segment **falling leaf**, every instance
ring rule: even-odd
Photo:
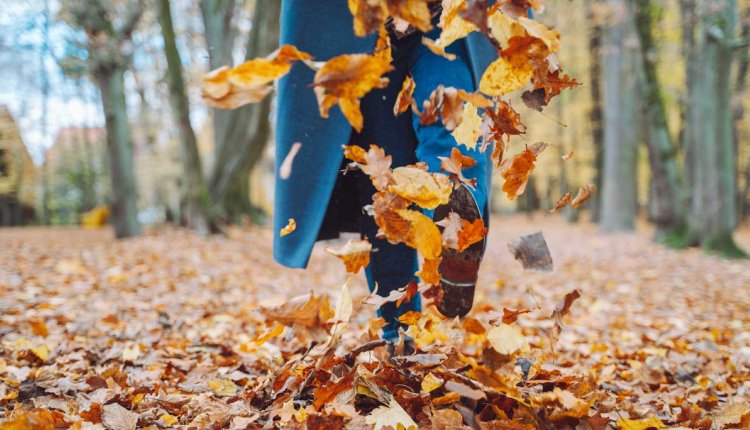
[[[559,210],[567,206],[568,206],[573,199],[572,195],[570,192],[566,192],[564,195],[557,200],[553,208],[546,213],[550,214],[554,213]]]
[[[440,281],[441,277],[438,270],[442,259],[440,257],[436,259],[424,259],[421,267],[419,271],[415,275],[420,278],[423,283],[431,285],[438,285]]]
[[[581,296],[579,290],[575,289],[565,295],[562,301],[558,303],[552,313],[551,317],[554,321],[558,331],[561,331],[563,327],[563,317],[568,314],[573,303]]]
[[[292,170],[292,164],[302,145],[300,142],[295,142],[290,149],[287,155],[284,159],[279,169],[279,177],[284,180],[288,179],[290,177]]]
[[[443,241],[443,245],[447,248],[455,249],[459,252],[462,252],[474,244],[482,240],[488,231],[480,217],[471,222],[461,218],[456,212],[450,212],[447,217],[436,223],[438,226],[443,227],[442,235]]]
[[[441,169],[446,172],[450,173],[452,179],[458,183],[456,184],[462,183],[472,187],[473,188],[476,184],[476,179],[474,178],[468,179],[463,176],[462,169],[474,167],[477,163],[476,159],[470,156],[462,154],[458,148],[452,147],[450,157],[438,157],[441,161]]]
[[[260,311],[265,316],[268,321],[276,321],[287,325],[300,324],[309,327],[320,326],[333,315],[329,305],[328,296],[324,295],[308,294],[296,297],[278,306],[267,308],[261,308]]]
[[[575,150],[571,150],[562,156],[560,157],[565,161],[566,161],[573,157],[574,151]]]
[[[414,430],[419,429],[417,425],[395,399],[391,399],[387,406],[381,406],[373,410],[370,414],[365,417],[365,423],[373,425],[375,430],[388,429],[395,429]]]
[[[542,232],[538,232],[533,234],[520,237],[512,241],[507,245],[516,260],[519,261],[526,270],[553,271],[553,263],[550,252]]]
[[[514,310],[506,308],[503,309],[502,324],[511,324],[517,321],[518,317],[521,315],[531,312],[531,309],[524,309]]]
[[[388,14],[387,4],[383,1],[377,0],[373,1],[367,0],[348,0],[348,7],[354,19],[353,24],[354,31],[356,35],[361,37],[379,29],[384,24]]]
[[[349,159],[357,163],[362,164],[366,164],[365,155],[366,157],[367,151],[360,146],[354,145],[343,145],[344,152],[344,156]]]
[[[456,55],[451,53],[446,52],[444,47],[442,47],[435,41],[427,37],[422,37],[422,44],[426,47],[433,53],[437,55],[445,58],[452,61],[456,59]]]
[[[233,381],[225,379],[210,379],[207,383],[210,390],[218,396],[223,397],[229,397],[234,396],[239,388]]]
[[[511,355],[526,347],[526,341],[520,329],[514,325],[501,325],[491,328],[487,333],[487,339],[491,347],[500,354],[507,355]]]
[[[441,205],[447,204],[452,190],[452,185],[449,177],[439,173],[429,173],[419,168],[407,166],[393,169],[392,174],[392,183],[388,188],[389,191],[425,209],[434,209]]]
[[[362,267],[367,267],[370,261],[370,254],[373,246],[366,240],[351,239],[340,249],[333,249],[329,247],[324,248],[326,252],[339,258],[344,262],[347,272],[357,274]]]
[[[588,200],[594,195],[597,190],[596,186],[592,184],[588,184],[581,187],[578,192],[574,199],[570,203],[573,208],[579,208]]]
[[[426,259],[436,259],[441,255],[442,249],[442,237],[438,228],[432,220],[420,212],[407,209],[396,210],[398,215],[410,223],[409,231],[403,242],[415,249]]]
[[[359,106],[361,98],[373,89],[387,87],[388,79],[381,76],[393,69],[388,60],[375,56],[363,54],[346,54],[329,59],[316,73],[313,84],[319,107],[321,116],[327,118],[331,107],[338,103],[343,114],[356,131],[361,131],[363,126],[363,117]]]
[[[273,328],[269,329],[262,333],[252,341],[258,346],[263,344],[269,340],[279,336],[284,332],[285,328],[284,324],[276,324]]]
[[[398,115],[407,111],[414,103],[413,94],[416,86],[414,81],[411,76],[407,75],[403,83],[402,88],[399,92],[397,96],[396,101],[394,105],[394,115]]]
[[[465,146],[470,150],[475,149],[479,140],[482,122],[482,118],[477,113],[477,108],[467,102],[463,112],[462,119],[460,123],[451,133],[457,143]]]
[[[111,403],[113,404],[104,405],[102,415],[102,424],[107,428],[113,430],[135,430],[138,420],[138,414],[137,414],[126,409],[117,403]]]
[[[492,96],[502,96],[512,92],[526,85],[533,75],[533,68],[523,56],[519,55],[511,57],[501,57],[491,63],[482,76],[480,83],[480,91],[485,94]]]
[[[293,218],[289,218],[287,225],[280,230],[280,237],[283,237],[295,231],[296,229],[296,222]]]
[[[501,171],[501,175],[505,181],[502,188],[510,200],[514,200],[524,192],[529,178],[535,166],[538,154],[545,148],[542,145],[539,150],[535,150],[534,147],[528,147],[523,151],[515,156],[511,161],[509,165]]]
[[[345,323],[349,322],[352,314],[353,308],[352,298],[348,287],[348,283],[344,283],[341,289],[341,291],[335,307],[334,314],[332,319],[334,323]]]
[[[386,156],[383,149],[375,145],[371,145],[369,150],[363,156],[365,163],[361,165],[362,171],[369,176],[376,189],[380,191],[385,190],[392,181],[392,173],[391,169],[392,157],[389,155]]]

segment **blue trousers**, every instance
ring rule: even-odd
[[[464,177],[478,179],[473,194],[480,209],[486,208],[491,168],[491,149],[482,154],[477,149],[469,150],[463,145],[459,146],[440,121],[430,125],[421,125],[417,116],[408,111],[393,120],[393,108],[396,97],[407,75],[411,75],[415,83],[414,97],[421,109],[423,100],[428,99],[433,90],[440,84],[470,91],[476,90],[463,44],[455,43],[446,50],[458,57],[452,61],[432,53],[421,42],[422,33],[416,33],[402,39],[393,41],[392,53],[394,70],[388,74],[389,84],[387,88],[372,91],[361,102],[364,119],[363,131],[352,135],[350,143],[368,148],[370,144],[377,144],[393,157],[393,167],[409,165],[419,161],[427,163],[429,172],[439,172],[441,162],[438,157],[448,157],[452,149],[458,146],[461,152],[477,159],[477,165],[464,171]],[[418,258],[415,250],[403,244],[394,245],[375,237],[378,229],[372,217],[363,214],[359,223],[361,236],[367,236],[373,246],[370,263],[366,270],[366,276],[371,292],[377,283],[378,295],[387,296],[391,291],[403,287],[413,280],[418,269]],[[420,297],[418,296],[397,308],[394,303],[385,304],[377,313],[388,323],[383,329],[383,339],[397,340],[399,325],[397,318],[408,311],[421,311]],[[354,172],[359,203],[363,206],[371,203],[372,194],[376,191],[367,177],[360,172]],[[415,141],[417,145],[404,152],[403,145]],[[438,37],[440,31],[436,29],[426,36],[434,39]],[[395,130],[404,140],[395,141],[391,138]],[[388,133],[384,133],[384,124],[388,124]]]

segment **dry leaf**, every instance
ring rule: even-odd
[[[414,81],[411,76],[406,76],[403,83],[402,88],[399,92],[397,96],[396,101],[394,105],[394,115],[398,115],[405,112],[415,103],[413,98],[413,94],[416,86]]]
[[[223,397],[230,397],[236,395],[239,388],[233,381],[225,379],[210,379],[207,383],[210,390],[218,396]]]
[[[567,206],[568,206],[573,199],[572,195],[570,192],[566,192],[564,195],[557,200],[553,208],[548,211],[547,214],[551,214]]]
[[[281,238],[295,231],[296,229],[296,222],[293,218],[289,218],[287,225],[281,229],[279,234]]]
[[[355,274],[358,273],[361,268],[367,267],[370,261],[370,254],[372,249],[372,245],[366,239],[362,240],[351,239],[340,249],[333,249],[329,247],[324,248],[326,252],[339,258],[344,262],[347,272]]]
[[[414,430],[419,429],[417,425],[395,399],[391,399],[387,406],[381,406],[373,410],[369,415],[365,417],[365,423],[373,425],[374,430],[389,429],[395,429]]]
[[[455,181],[457,186],[461,183],[465,184],[473,188],[476,184],[476,179],[474,178],[468,179],[463,176],[462,169],[474,167],[477,163],[476,159],[470,156],[462,154],[458,148],[452,147],[450,157],[438,157],[441,161],[441,169],[451,174],[451,178]]]
[[[588,200],[594,195],[597,190],[596,186],[592,184],[588,184],[581,187],[575,197],[571,202],[571,206],[574,208],[579,208]]]
[[[279,177],[284,180],[288,179],[290,177],[292,170],[292,164],[302,145],[300,142],[295,142],[290,149],[289,152],[283,161],[279,169]]]
[[[117,403],[111,403],[113,404],[104,405],[102,409],[102,424],[107,428],[113,430],[135,430],[138,420],[138,414],[132,412],[124,408]]]
[[[487,333],[487,339],[491,347],[500,354],[507,355],[512,355],[527,347],[525,339],[521,331],[517,326],[511,325],[501,325],[491,328]]]
[[[392,183],[388,188],[389,191],[425,209],[434,209],[441,205],[447,204],[452,190],[452,185],[449,177],[439,173],[429,173],[419,168],[408,166],[393,169],[392,174]]]
[[[505,181],[502,188],[510,200],[514,200],[524,192],[529,178],[535,166],[538,154],[544,149],[546,144],[539,145],[535,144],[518,154],[511,160],[510,164],[501,171],[501,175]]]
[[[642,419],[629,419],[621,417],[617,421],[616,425],[618,430],[645,430],[654,429],[656,430],[663,429],[667,427],[662,421],[654,417]]]

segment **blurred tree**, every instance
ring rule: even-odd
[[[271,130],[270,124],[271,98],[266,98],[260,103],[248,105],[230,112],[220,112],[218,122],[215,118],[215,153],[213,167],[210,175],[209,188],[212,203],[221,217],[236,221],[243,216],[254,212],[249,200],[249,173],[261,156],[270,136]],[[212,68],[228,64],[231,56],[226,50],[231,50],[231,18],[227,16],[234,7],[234,2],[227,0],[203,0],[201,6]],[[279,29],[280,1],[255,1],[251,30],[248,39],[245,56],[246,59],[267,55],[278,47]]]
[[[64,16],[71,25],[84,31],[87,37],[88,70],[100,91],[105,120],[112,186],[113,204],[112,218],[116,237],[121,238],[139,235],[141,229],[137,218],[136,185],[133,169],[133,144],[129,127],[125,96],[124,74],[128,67],[133,52],[132,35],[145,8],[145,0],[129,0],[124,4],[94,0],[65,0],[63,4]],[[116,7],[124,5],[124,12]]]
[[[652,221],[656,224],[656,240],[662,240],[684,232],[684,215],[679,203],[678,174],[676,160],[676,149],[669,132],[665,105],[659,80],[657,75],[656,48],[652,29],[654,22],[652,15],[656,13],[657,6],[650,0],[635,0],[635,24],[640,44],[640,59],[643,81],[642,85],[644,96],[641,100],[644,115],[646,141],[649,153],[651,180]]]
[[[203,170],[195,134],[190,121],[190,108],[185,86],[181,61],[177,48],[169,0],[158,0],[158,20],[161,27],[164,43],[164,48],[167,61],[167,77],[173,114],[178,127],[182,146],[182,156],[184,176],[182,195],[183,202],[182,216],[183,220],[188,227],[196,230],[205,235],[211,231],[211,218],[209,210],[209,200],[207,188],[203,176]]]
[[[607,21],[602,34],[602,67],[604,79],[604,132],[603,169],[600,225],[604,231],[618,231],[634,229],[637,209],[637,196],[636,175],[638,140],[635,111],[636,101],[636,47],[632,17],[632,0],[609,0]]]
[[[603,153],[603,144],[604,138],[601,87],[601,35],[602,31],[601,18],[594,13],[601,4],[599,0],[587,0],[585,4],[587,20],[589,24],[589,49],[591,56],[589,64],[590,94],[592,104],[589,116],[591,123],[591,134],[594,151],[594,163],[595,171],[594,184],[600,191],[602,187]],[[601,203],[601,193],[595,193],[589,204],[591,208],[591,221],[596,222],[600,221]]]
[[[731,72],[736,49],[742,44],[737,37],[737,9],[736,0],[726,0],[718,2],[705,2],[694,0],[680,0],[686,46],[687,84],[687,101],[683,135],[687,164],[686,168],[691,186],[691,202],[688,220],[689,230],[687,244],[697,244],[710,251],[716,251],[725,256],[743,256],[744,252],[736,246],[732,234],[736,226],[736,152],[731,104],[732,92]]]

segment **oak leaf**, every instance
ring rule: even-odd
[[[501,171],[501,175],[505,181],[502,188],[510,200],[514,200],[523,193],[527,184],[529,178],[535,166],[538,154],[546,148],[545,144],[534,144],[515,156],[511,161],[509,165]]]

